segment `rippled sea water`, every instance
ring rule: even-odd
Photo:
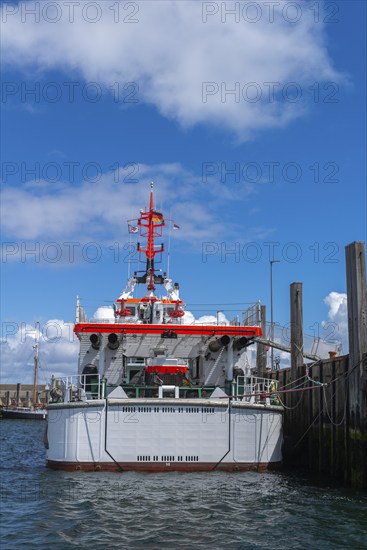
[[[60,472],[46,469],[43,442],[44,421],[1,420],[0,424],[1,512],[1,550],[14,549],[108,549],[162,548],[173,549],[306,549],[367,549],[367,494],[315,482],[302,477],[285,473],[173,473]]]

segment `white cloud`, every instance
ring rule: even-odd
[[[16,187],[12,186],[4,186],[1,196],[3,230],[12,238],[28,241],[51,241],[58,240],[84,242],[96,241],[101,244],[110,244],[127,236],[126,220],[137,217],[141,207],[148,202],[150,180],[155,180],[157,208],[162,208],[167,218],[173,217],[183,230],[174,232],[172,236],[176,239],[200,243],[204,240],[212,241],[219,237],[245,235],[242,227],[240,232],[238,226],[231,218],[223,219],[223,205],[225,201],[244,199],[253,192],[251,186],[242,185],[240,190],[221,183],[213,178],[207,183],[203,181],[201,175],[196,175],[186,169],[178,163],[154,165],[138,164],[138,183],[124,183],[117,173],[111,172],[102,175],[97,182],[84,181],[78,185],[68,185],[60,182],[56,187],[50,183],[29,181]],[[165,205],[173,206],[168,212]],[[266,233],[270,230],[261,230]]]
[[[61,70],[74,80],[79,75],[88,82],[97,82],[108,87],[133,81],[139,85],[138,99],[156,107],[162,115],[178,121],[184,127],[205,123],[229,129],[241,140],[249,139],[255,131],[284,126],[303,114],[313,99],[308,87],[319,81],[341,81],[344,77],[334,69],[325,45],[325,30],[321,21],[315,22],[314,13],[304,2],[298,3],[301,13],[297,23],[290,23],[295,14],[285,11],[286,1],[274,3],[274,22],[269,19],[269,3],[256,2],[262,11],[258,22],[248,22],[252,15],[243,16],[247,2],[220,3],[214,2],[219,11],[203,22],[203,11],[208,2],[178,1],[131,2],[138,10],[135,23],[125,22],[129,14],[125,3],[120,3],[119,22],[115,22],[117,2],[95,2],[100,12],[100,19],[93,24],[86,20],[95,17],[92,11],[83,14],[83,2],[75,6],[74,19],[70,22],[68,2],[58,0],[57,4],[60,17],[56,23],[48,22],[56,15],[42,11],[42,2],[36,2],[40,11],[39,22],[34,15],[26,14],[23,2],[14,10],[3,5],[2,9],[17,12],[3,17],[3,60],[13,67],[17,67],[31,74],[35,71],[42,73],[52,70]],[[302,92],[302,99],[296,102],[284,101],[288,83],[297,83]],[[227,15],[222,22],[222,4],[225,10],[236,5],[240,11],[238,23],[233,15]],[[203,100],[203,83],[215,83],[208,86],[219,90]],[[240,96],[226,95],[223,100],[220,90],[233,90],[239,82]],[[262,93],[260,101],[250,101],[256,91],[254,87],[245,87],[250,83],[256,83]],[[269,100],[269,83],[275,83],[275,101]],[[26,2],[29,11],[34,2]]]
[[[186,309],[185,314],[182,319],[182,323],[186,325],[190,325],[195,323],[195,318],[193,314],[189,311],[187,310]]]
[[[348,340],[348,322],[347,299],[347,294],[334,291],[332,291],[325,297],[324,302],[329,307],[328,316],[328,321],[323,321],[322,326],[327,335],[328,340],[339,340],[342,345],[342,351],[344,354],[348,352],[349,347]]]
[[[229,325],[229,322],[224,313],[219,310],[217,316],[211,315],[204,315],[198,318],[195,318],[194,314],[186,309],[182,322],[187,325],[192,324],[200,325],[207,324],[215,324],[219,321],[220,324],[225,325]]]
[[[217,316],[210,315],[206,315],[202,316],[196,320],[195,319],[195,324],[199,325],[206,324],[217,324],[217,322],[222,325],[227,325],[230,323],[229,322],[223,313],[219,311]]]
[[[77,374],[78,348],[78,341],[73,332],[73,324],[56,319],[47,321],[41,328],[39,340],[39,354],[40,368],[38,377],[39,383],[44,384],[49,383],[52,375],[59,377]],[[35,327],[27,323],[3,323],[3,338],[1,344],[1,383],[33,383],[34,352],[33,347],[35,340]]]

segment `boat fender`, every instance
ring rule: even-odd
[[[44,433],[43,441],[45,449],[49,449],[48,432],[48,422],[46,419],[46,425]]]

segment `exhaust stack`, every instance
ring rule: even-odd
[[[99,334],[94,333],[90,335],[90,341],[93,349],[97,350],[100,348],[101,342],[101,338]]]
[[[244,336],[235,340],[233,344],[233,349],[237,351],[249,346],[252,342],[251,339],[248,338]]]
[[[112,333],[108,335],[108,344],[107,344],[110,349],[113,350],[117,349],[119,346],[120,342],[119,342],[117,334],[113,333]]]
[[[231,338],[227,335],[223,335],[223,336],[209,343],[209,350],[213,352],[217,352],[218,351],[223,347],[229,344]]]

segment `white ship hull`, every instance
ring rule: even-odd
[[[153,471],[176,470],[189,471],[212,470],[262,470],[279,465],[281,461],[282,427],[282,408],[271,405],[253,405],[249,403],[233,402],[229,405],[228,400],[194,399],[107,399],[98,399],[87,402],[54,404],[48,406],[47,466],[57,469],[88,470],[138,470]]]
[[[282,423],[283,408],[277,405],[280,401],[276,393],[278,383],[252,372],[246,351],[262,333],[261,307],[258,302],[229,321],[218,310],[216,316],[205,316],[196,322],[185,312],[178,285],[165,272],[155,270],[154,257],[164,252],[164,244],[155,245],[155,239],[161,238],[165,221],[162,213],[156,211],[151,189],[149,205],[129,227],[144,240],[146,244],[137,243],[137,253],[145,255],[145,270],[134,272],[123,292],[111,306],[100,307],[90,320],[77,298],[75,331],[80,343],[78,374],[52,382],[46,439],[48,467],[61,469],[108,470],[145,470],[149,471],[176,470],[255,469],[260,470],[281,463]],[[133,290],[140,285],[146,285],[145,295],[135,298]],[[162,294],[156,293],[156,285],[164,289]]]

